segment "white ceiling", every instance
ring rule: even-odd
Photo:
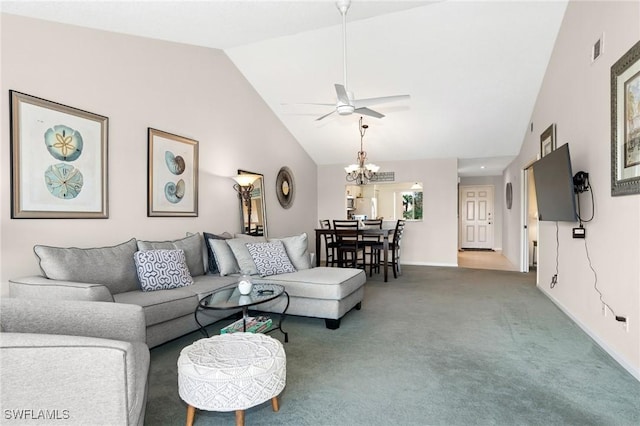
[[[364,142],[370,162],[431,158],[459,158],[461,176],[498,175],[519,151],[566,6],[566,0],[500,1],[363,1],[353,0],[347,15],[348,87],[357,99],[410,93],[410,100],[384,104],[371,108],[387,115],[383,119],[363,118],[369,126]],[[344,116],[333,115],[321,121],[314,119],[331,111],[331,107],[297,104],[306,102],[335,103],[334,83],[343,83],[341,16],[333,1],[210,0],[206,1],[2,1],[2,12],[124,33],[209,47],[223,49],[278,117],[318,164],[352,164],[359,148],[358,115]]]

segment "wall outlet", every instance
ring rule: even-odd
[[[624,328],[627,333],[629,332],[629,326],[630,320],[628,316],[618,316],[616,315],[615,317],[616,321],[620,322],[621,324]]]

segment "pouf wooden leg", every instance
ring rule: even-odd
[[[195,413],[195,407],[191,406],[193,405],[188,405],[187,407],[187,411],[186,426],[192,426],[194,421]]]
[[[277,396],[271,399],[272,407],[274,412],[278,412],[279,410],[279,402]]]
[[[238,410],[234,413],[236,413],[236,426],[244,426],[245,412],[244,410]]]

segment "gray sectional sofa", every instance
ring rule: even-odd
[[[206,241],[202,234],[188,234],[186,238],[169,241],[145,241],[133,239],[115,246],[92,248],[66,248],[43,246],[34,246],[34,251],[39,260],[42,275],[10,279],[10,296],[17,298],[97,301],[139,305],[143,308],[146,324],[146,342],[150,348],[198,329],[194,314],[199,300],[219,288],[236,283],[240,275],[254,272],[255,265],[247,257],[245,245],[255,241],[242,236],[230,238],[208,234]],[[341,318],[354,307],[359,309],[363,298],[366,275],[361,269],[313,267],[307,248],[307,235],[302,235],[268,241],[281,241],[296,271],[264,277],[254,274],[254,281],[283,284],[290,297],[290,304],[286,314],[314,317],[325,319],[327,328],[335,329],[339,327]],[[133,255],[140,250],[166,250],[183,251],[192,282],[176,288],[143,291]],[[207,310],[198,312],[198,321],[204,325],[213,323],[231,315],[233,311],[219,311]],[[280,298],[259,306],[260,310],[279,313],[283,311],[287,299]]]
[[[145,416],[150,355],[145,339],[144,312],[140,306],[101,302],[86,302],[55,300],[1,298],[0,303],[0,369],[2,424],[126,425],[143,426]]]

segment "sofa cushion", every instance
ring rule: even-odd
[[[176,240],[160,241],[148,241],[138,240],[138,250],[177,249],[182,249],[185,254],[187,265],[192,276],[196,276],[203,275],[205,271],[203,261],[201,236],[198,234],[193,234],[184,238]]]
[[[146,327],[172,320],[186,315],[193,314],[197,306],[198,301],[197,296],[190,290],[190,286],[180,288],[145,292],[138,290],[119,294],[114,296],[115,302],[120,303],[135,304],[143,307],[145,315]]]
[[[211,245],[209,241],[211,239],[228,239],[232,238],[231,234],[226,232],[219,235],[206,232],[203,232],[203,235],[207,252],[208,264],[208,273],[211,274],[219,273],[218,267],[215,259],[213,251]]]
[[[177,288],[187,286],[193,284],[193,280],[190,274],[186,261],[185,255],[183,250],[143,250],[135,253],[134,258],[141,287],[143,291],[152,291]]]
[[[112,294],[116,294],[138,289],[139,285],[133,256],[137,249],[136,238],[115,246],[92,248],[65,248],[36,245],[34,251],[39,260],[39,264],[44,276],[50,279],[57,280],[99,284],[105,285]]]
[[[308,249],[308,238],[306,232],[299,235],[281,238],[273,238],[268,241],[281,241],[283,244],[289,258],[296,270],[301,270],[308,269],[312,267]]]
[[[295,272],[295,269],[289,258],[281,241],[273,241],[275,242],[253,243],[247,243],[246,247],[252,258],[259,273],[262,277],[280,274]]]
[[[218,270],[221,276],[224,276],[237,273],[240,271],[237,261],[230,247],[225,240],[209,239],[209,243],[211,246]]]
[[[316,299],[342,300],[366,283],[366,275],[363,270],[351,268],[319,267],[308,269],[291,273],[283,274],[260,278],[260,282],[266,282],[284,285],[289,296]]]
[[[227,239],[226,241],[231,249],[239,267],[240,273],[247,275],[257,275],[259,272],[252,256],[247,248],[247,244],[254,240],[242,238]]]
[[[196,294],[199,300],[216,290],[227,285],[233,284],[237,282],[239,278],[238,276],[203,275],[205,276],[194,277],[194,284],[188,287],[188,290]]]

